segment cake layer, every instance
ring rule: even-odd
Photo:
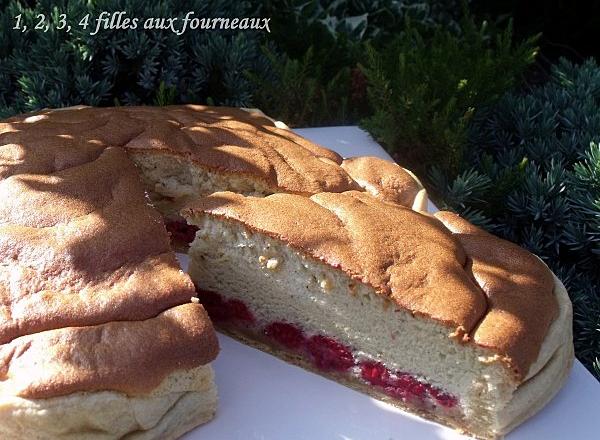
[[[55,120],[42,114],[21,116],[0,124],[0,437],[9,439],[32,438],[43,439],[174,438],[213,417],[216,398],[210,363],[219,352],[213,326],[201,305],[189,303],[195,291],[190,279],[179,267],[160,213],[149,204],[137,169],[121,146],[143,131],[138,124],[128,124],[127,118],[106,117],[106,110],[84,114],[72,110],[46,112],[58,115]]]
[[[190,250],[190,275],[199,289],[220,294],[220,300],[200,295],[216,323],[227,322],[269,336],[273,324],[291,325],[301,331],[303,342],[320,336],[335,341],[333,352],[342,353],[340,369],[349,375],[348,380],[363,383],[353,372],[366,364],[383,366],[392,376],[398,372],[417,379],[426,388],[456,398],[457,410],[447,417],[427,405],[416,408],[452,425],[465,427],[481,436],[493,437],[506,431],[517,415],[513,413],[509,421],[506,412],[533,365],[538,371],[552,360],[559,348],[573,346],[564,339],[570,324],[570,304],[565,293],[556,293],[554,278],[541,262],[524,251],[518,251],[503,242],[489,257],[470,245],[462,246],[465,237],[456,237],[433,217],[377,201],[363,193],[321,194],[308,198],[281,194],[260,198],[244,197],[230,193],[218,193],[195,202],[183,215],[199,229]],[[523,305],[522,311],[510,309],[515,322],[498,319],[496,333],[478,338],[479,327],[504,303],[494,295],[509,295],[512,288],[536,301],[538,317],[530,318],[532,310]],[[561,386],[562,379],[545,390],[536,389],[516,413],[520,416],[538,409]],[[555,369],[563,380],[573,355],[562,357]],[[476,280],[496,274],[495,284],[479,287]],[[305,349],[296,355],[311,360]],[[377,383],[373,393],[386,394]],[[508,254],[512,262],[502,261]]]
[[[459,414],[478,413],[480,405],[495,408],[508,400],[516,386],[507,371],[498,364],[483,364],[478,357],[487,355],[486,351],[463,346],[448,337],[448,330],[444,325],[425,321],[399,308],[378,294],[370,287],[327,265],[300,254],[274,239],[246,230],[242,226],[205,219],[196,221],[199,227],[198,235],[190,250],[190,274],[199,289],[220,293],[226,304],[215,307],[209,301],[205,304],[215,323],[231,320],[256,326],[262,331],[275,322],[285,322],[300,326],[307,336],[322,335],[337,341],[353,353],[352,359],[345,365],[351,368],[355,361],[383,363],[390,371],[401,371],[423,379],[427,383],[457,398],[462,406]],[[488,411],[483,417],[491,424],[494,416]]]
[[[0,395],[39,399],[66,395],[74,392],[111,390],[133,395],[150,392],[161,383],[168,374],[180,369],[189,369],[212,362],[218,352],[218,341],[202,305],[188,303],[168,310],[153,318],[141,321],[116,321],[94,326],[61,328],[19,337],[9,343],[0,345]]]
[[[77,392],[64,396],[45,399],[35,399],[4,395],[0,395],[0,437],[5,439],[84,440],[124,439],[131,440],[175,439],[197,426],[213,418],[216,410],[217,397],[211,365],[203,365],[187,370],[179,370],[168,375],[164,379],[155,389],[148,393],[133,395],[112,391],[90,392]]]
[[[198,290],[199,298],[218,327],[227,333],[245,340],[249,339],[262,346],[272,347],[267,351],[272,351],[284,359],[296,361],[318,372],[340,380],[351,380],[370,385],[373,390],[422,410],[432,412],[455,413],[459,403],[457,397],[427,382],[425,378],[418,373],[410,373],[387,367],[376,359],[373,355],[357,349],[326,333],[329,329],[320,328],[301,322],[290,322],[288,317],[282,317],[258,318],[265,313],[259,310],[259,314],[238,295],[222,295],[207,291]],[[349,338],[340,335],[338,330],[337,335],[348,342]]]
[[[522,385],[515,392],[511,400],[502,410],[498,418],[498,423],[493,430],[488,426],[474,426],[456,412],[454,396],[441,392],[424,383],[405,373],[392,375],[386,368],[376,364],[376,368],[368,370],[361,368],[342,373],[318,368],[310,358],[299,356],[295,350],[291,351],[266,336],[267,329],[261,333],[249,330],[247,325],[240,326],[236,321],[225,322],[220,319],[216,324],[220,331],[246,344],[276,356],[283,360],[307,369],[404,410],[415,413],[424,418],[451,426],[476,438],[487,439],[499,439],[523,422],[534,415],[548,403],[566,382],[570,368],[574,359],[572,337],[559,348],[540,372]],[[424,393],[428,399],[424,403],[419,399]],[[363,377],[364,372],[372,371],[371,376]],[[383,375],[384,381],[376,380]],[[390,385],[381,387],[381,383]]]
[[[47,110],[34,115],[13,117],[0,126],[0,140],[3,144],[22,143],[24,138],[31,135],[22,133],[35,131],[36,139],[41,137],[72,136],[80,142],[97,143],[109,146],[124,146],[140,162],[154,155],[160,155],[163,161],[182,159],[206,171],[207,175],[234,175],[275,191],[309,194],[321,191],[341,191],[360,188],[339,165],[342,161],[340,156],[301,137],[288,130],[278,128],[267,118],[237,109],[222,107],[189,106],[157,107],[81,108],[73,110]]]

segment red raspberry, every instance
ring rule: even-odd
[[[301,329],[292,324],[283,322],[273,322],[267,326],[264,330],[265,335],[272,338],[280,344],[289,349],[296,350],[300,348],[305,342],[305,337]]]
[[[404,399],[410,396],[421,398],[425,398],[427,393],[428,388],[426,384],[419,382],[416,378],[409,374],[405,373],[397,373],[395,377],[391,377],[390,371],[380,363],[368,361],[361,364],[361,375],[363,379],[373,385],[382,386],[388,395],[400,399]]]
[[[383,386],[388,385],[389,375],[389,370],[382,364],[377,362],[370,361],[361,363],[361,376],[364,380],[373,385]]]
[[[200,301],[203,305],[212,320],[217,321],[225,321],[230,319],[229,311],[226,305],[221,296],[215,293],[198,289],[197,290],[198,296]]]
[[[225,321],[232,320],[243,321],[251,323],[255,322],[255,319],[245,303],[237,299],[231,299],[229,300],[223,299],[221,295],[211,292],[197,289],[198,296],[201,303],[202,303],[212,320],[217,321]]]
[[[424,399],[426,396],[427,391],[427,387],[423,384],[417,381],[415,382],[418,382],[414,384],[410,387],[409,392],[414,396],[418,398]]]
[[[307,345],[308,350],[313,359],[315,366],[320,369],[326,371],[346,371],[354,365],[354,358],[349,348],[331,338],[320,335],[315,335],[310,338]]]
[[[405,400],[408,396],[408,392],[402,388],[401,387],[387,386],[384,389],[385,393],[394,398],[400,400]]]
[[[192,225],[188,225],[185,221],[177,220],[172,221],[167,221],[165,224],[167,230],[170,234],[173,241],[176,242],[191,243],[195,239],[195,235],[198,230],[196,226]]]
[[[246,304],[240,300],[236,299],[228,300],[225,306],[228,310],[228,313],[231,319],[248,322],[249,323],[254,323],[255,319],[253,315],[250,311]]]
[[[427,387],[419,381],[413,376],[407,373],[397,373],[397,379],[394,380],[394,385],[401,387],[409,393],[417,397],[421,397],[422,398],[426,396]]]
[[[439,389],[434,387],[430,387],[429,393],[440,405],[447,408],[451,408],[457,405],[457,401],[456,397],[444,392]]]

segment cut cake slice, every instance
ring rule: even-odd
[[[222,192],[198,200],[182,214],[199,229],[190,249],[190,274],[208,313],[221,330],[247,343],[401,407],[482,438],[498,438],[541,408],[562,386],[574,358],[571,337],[571,306],[563,286],[539,259],[515,245],[492,236],[450,213],[441,213],[436,217],[377,200],[364,192],[320,193],[309,198],[288,194],[274,194],[263,199]]]

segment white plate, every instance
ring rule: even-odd
[[[323,440],[463,439],[467,438],[448,428],[423,420],[329,380],[286,363],[274,357],[239,343],[220,334],[221,351],[214,364],[220,400],[216,419],[184,436],[185,440]],[[577,360],[568,382],[553,401],[537,415],[511,433],[507,440],[591,439],[600,437],[600,385]],[[331,127],[327,128],[295,130],[305,137],[335,150],[344,156],[371,155],[389,159],[389,155],[363,131],[356,127]],[[179,254],[182,267],[187,268],[187,256]]]

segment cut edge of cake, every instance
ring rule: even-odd
[[[208,169],[180,155],[165,151],[129,151],[129,155],[138,167],[152,200],[158,208],[168,218],[177,217],[179,210],[195,197],[205,196],[215,192],[230,191],[244,195],[262,197],[277,193],[288,193],[285,189],[271,185],[250,174]],[[421,183],[412,172],[393,163],[376,157],[357,157],[344,160],[341,166],[356,183],[361,188],[375,197],[388,202],[410,207],[419,211],[427,211],[427,193]],[[371,175],[356,167],[350,168],[350,164],[354,164],[358,161],[369,164]],[[308,191],[302,193],[288,192],[294,194],[309,196],[314,193]],[[375,172],[376,167],[380,172]]]
[[[229,191],[248,196],[263,197],[279,193],[287,193],[284,189],[269,185],[256,176],[250,174],[212,170],[196,163],[184,156],[168,151],[127,150],[129,155],[139,169],[152,205],[161,212],[172,240],[172,245],[176,250],[184,252],[194,236],[196,229],[181,217],[180,211],[198,197],[206,196],[216,192]],[[355,181],[357,186],[374,197],[384,201],[409,207],[416,211],[427,211],[428,197],[427,192],[417,177],[410,171],[394,163],[375,157],[355,157],[343,160],[341,167]],[[309,197],[310,192],[300,194]]]
[[[565,381],[573,360],[573,347],[570,328],[572,312],[568,296],[559,280],[552,275],[553,290],[557,305],[557,313],[543,338],[534,361],[518,377],[504,355],[473,343],[465,344],[449,336],[449,327],[403,309],[368,286],[326,262],[288,245],[283,237],[276,237],[227,214],[227,203],[242,203],[239,196],[213,194],[211,203],[197,202],[183,213],[188,221],[199,228],[190,250],[190,274],[196,285],[200,298],[218,328],[228,334],[288,361],[310,369],[400,407],[482,438],[499,438],[543,407],[560,388]],[[429,338],[423,347],[417,347],[407,333]],[[415,354],[413,362],[405,358],[407,351]]]

